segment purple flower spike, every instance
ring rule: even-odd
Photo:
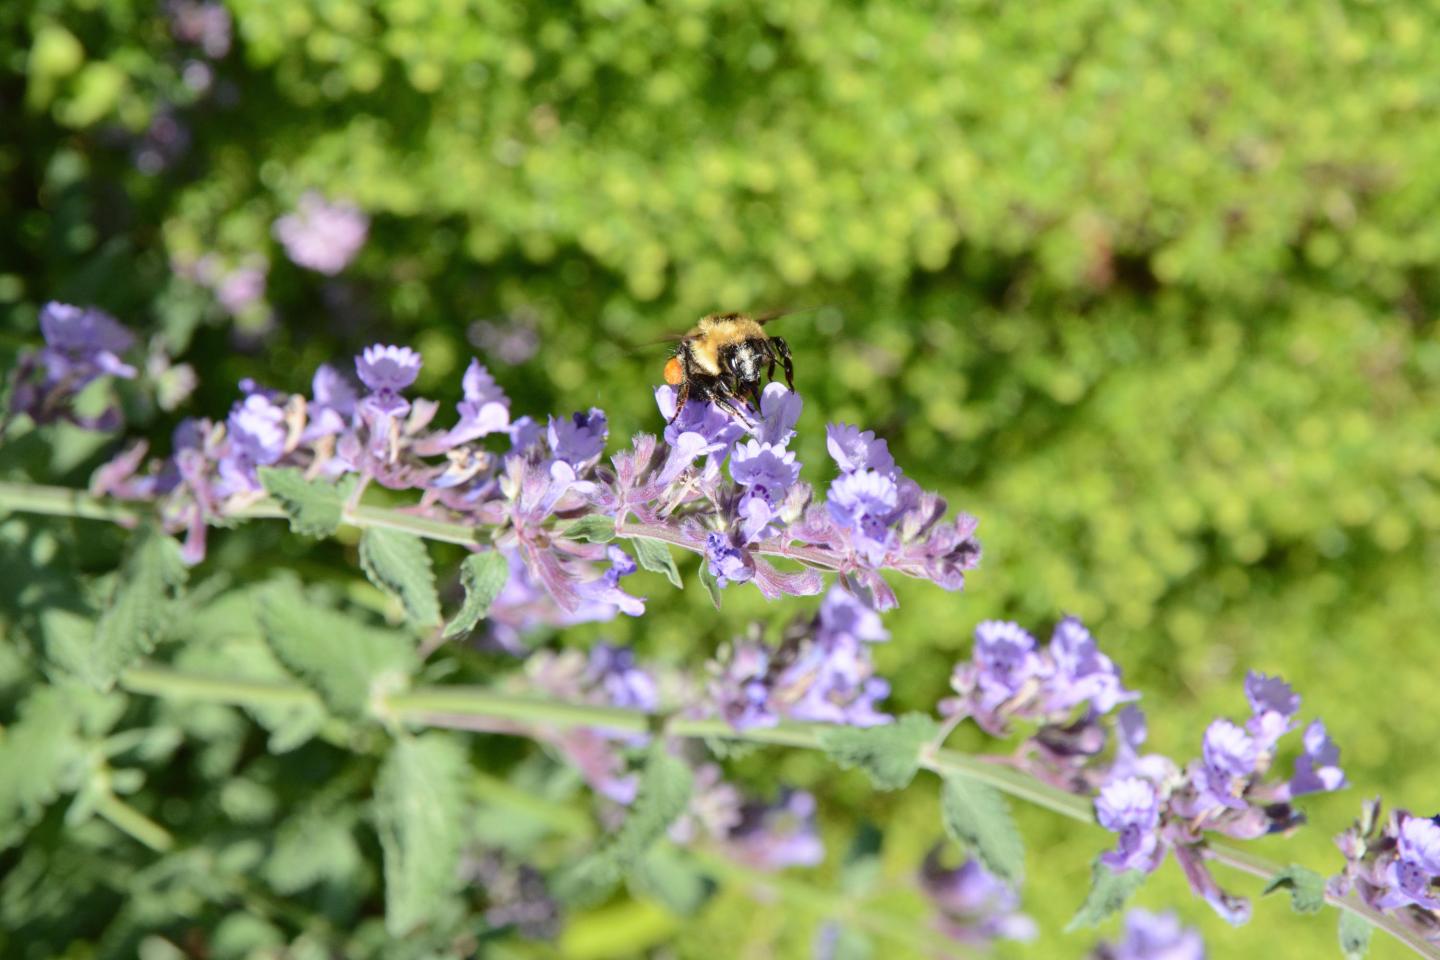
[[[136,375],[136,369],[122,361],[119,356],[134,345],[134,336],[109,314],[94,308],[83,308],[52,301],[42,307],[39,323],[48,348],[42,356],[52,378],[59,380],[71,375],[82,377],[87,381],[102,373],[129,379]]]
[[[420,355],[408,347],[379,344],[366,348],[356,360],[357,373],[362,382],[374,393],[378,395],[397,393],[409,387],[415,380],[423,363]]]
[[[1316,720],[1309,725],[1304,734],[1304,752],[1296,759],[1295,772],[1289,784],[1288,792],[1291,797],[1318,792],[1328,792],[1343,788],[1347,783],[1343,770],[1339,767],[1339,749],[1329,737],[1323,722]]]
[[[1018,697],[1030,683],[1038,681],[1044,673],[1042,661],[1035,649],[1036,644],[1034,638],[1014,622],[982,621],[975,629],[974,662],[978,669],[975,680],[980,694],[980,707],[986,710],[994,710],[1006,701]]]
[[[717,532],[712,532],[706,535],[705,552],[710,572],[722,587],[731,582],[742,582],[754,578],[755,570],[753,561],[741,550],[735,547],[724,535]]]
[[[1066,617],[1057,624],[1050,642],[1050,651],[1056,666],[1051,685],[1052,707],[1063,710],[1087,701],[1100,713],[1107,713],[1120,703],[1137,700],[1140,694],[1123,689],[1119,673],[1111,659],[1099,650],[1092,636],[1079,620],[1073,617]]]
[[[1176,915],[1170,912],[1156,914],[1137,908],[1129,911],[1125,918],[1124,936],[1118,943],[1101,943],[1092,956],[1092,960],[1205,960],[1206,952],[1203,940],[1198,931],[1183,926]]]
[[[827,506],[831,519],[842,529],[850,531],[854,550],[870,564],[880,565],[896,539],[890,527],[899,503],[899,489],[892,478],[878,471],[866,469],[858,472],[844,473],[831,484]]]
[[[464,398],[457,406],[461,421],[451,430],[448,440],[452,444],[457,444],[505,430],[510,426],[510,416],[508,400],[484,366],[472,358],[462,380]]]
[[[1243,796],[1251,775],[1255,773],[1261,757],[1261,750],[1256,741],[1237,725],[1225,719],[1216,719],[1208,726],[1204,738],[1202,752],[1203,762],[1194,771],[1198,810],[1202,812],[1208,807],[1221,806],[1236,810],[1245,810],[1248,806]]]
[[[730,463],[732,478],[752,495],[760,497],[768,504],[773,506],[783,500],[789,489],[799,478],[800,468],[794,454],[777,445],[752,439],[734,449]]]
[[[1105,828],[1119,834],[1117,848],[1100,856],[1103,863],[1118,872],[1134,869],[1151,872],[1158,866],[1164,854],[1158,831],[1160,816],[1160,800],[1154,785],[1136,776],[1106,783],[1095,800],[1097,821]]]

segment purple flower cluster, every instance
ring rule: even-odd
[[[1101,858],[1113,870],[1153,871],[1172,849],[1193,888],[1231,923],[1243,923],[1249,916],[1249,902],[1220,890],[1205,865],[1204,836],[1212,832],[1243,840],[1290,830],[1304,821],[1289,801],[1302,794],[1344,787],[1346,779],[1338,766],[1338,751],[1318,720],[1308,726],[1294,775],[1287,781],[1269,778],[1279,739],[1294,729],[1301,698],[1281,679],[1251,672],[1244,686],[1253,713],[1243,726],[1223,718],[1212,721],[1203,735],[1201,756],[1182,769],[1162,757],[1138,755],[1144,736],[1143,717],[1132,707],[1117,722],[1118,741],[1115,758],[1094,802],[1099,824],[1119,835],[1116,847]]]
[[[137,370],[121,358],[136,345],[134,336],[107,313],[95,308],[83,308],[51,301],[41,309],[39,323],[46,346],[22,356],[15,372],[10,412],[26,415],[39,425],[64,419],[87,429],[105,431],[117,429],[122,422],[119,407],[111,405],[98,414],[85,416],[77,412],[73,403],[77,394],[101,377],[134,379]]]
[[[1198,931],[1183,926],[1177,916],[1169,912],[1156,914],[1136,907],[1125,915],[1123,937],[1115,943],[1101,942],[1091,954],[1091,960],[1205,960],[1206,954],[1205,945]]]
[[[715,665],[709,694],[720,715],[738,729],[773,725],[784,719],[865,726],[890,722],[891,718],[876,707],[889,693],[889,684],[875,673],[868,645],[889,639],[877,613],[844,589],[834,585],[825,596],[816,616],[789,629],[777,650],[753,635],[734,642],[723,662]]]
[[[968,858],[955,867],[945,866],[943,846],[936,845],[926,857],[919,874],[920,885],[935,910],[935,927],[944,935],[960,943],[982,947],[997,939],[1031,941],[1038,932],[1034,920],[1019,911],[1019,895],[1009,885],[989,872],[978,860]]]
[[[1335,839],[1346,859],[1345,871],[1331,881],[1331,891],[1343,895],[1354,889],[1365,903],[1379,910],[1396,912],[1405,922],[1431,940],[1440,939],[1440,817],[1419,817],[1398,808],[1382,821],[1380,800],[1376,799],[1365,804],[1359,821]]]
[[[369,218],[353,204],[328,202],[318,191],[307,191],[300,198],[294,211],[278,218],[273,225],[273,232],[292,261],[299,266],[330,276],[340,273],[351,261],[365,242],[369,227]]]

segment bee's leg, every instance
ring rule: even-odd
[[[784,339],[779,337],[769,337],[768,342],[772,354],[780,359],[784,370],[787,387],[794,392],[793,373],[793,368],[790,351],[788,345]]]
[[[739,395],[734,391],[731,385],[722,381],[716,386],[720,388],[713,391],[710,398],[712,402],[734,418],[738,420],[748,428],[753,425],[753,418],[739,405],[735,404],[735,397]]]
[[[667,422],[667,426],[676,421],[688,401],[691,387],[691,382],[687,377],[681,384],[677,395],[675,411]]]
[[[749,383],[750,393],[755,411],[759,416],[761,409],[761,391],[759,379]]]

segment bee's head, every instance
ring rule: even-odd
[[[732,345],[722,353],[722,365],[742,384],[751,384],[760,381],[763,367],[762,356],[753,341],[746,340]]]

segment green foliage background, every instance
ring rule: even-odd
[[[236,47],[216,68],[223,95],[197,100],[179,80],[185,54],[151,0],[20,0],[0,6],[0,309],[7,355],[34,338],[37,306],[47,298],[96,303],[168,339],[202,374],[192,409],[222,414],[241,375],[300,390],[314,366],[380,339],[422,349],[426,390],[453,396],[479,321],[534,328],[542,343],[533,360],[492,367],[523,413],[603,406],[616,437],[660,426],[650,395],[662,359],[626,350],[713,309],[815,308],[784,321],[806,403],[801,450],[810,480],[824,480],[822,424],[839,418],[878,429],[909,473],[981,518],[986,557],[963,596],[907,583],[881,658],[899,709],[931,707],[978,619],[1013,616],[1041,630],[1064,611],[1082,615],[1146,697],[1156,747],[1190,757],[1208,717],[1242,712],[1244,670],[1281,671],[1341,743],[1352,790],[1308,803],[1313,824],[1296,838],[1257,843],[1269,855],[1331,871],[1340,862],[1329,841],[1371,793],[1426,814],[1437,809],[1440,475],[1440,81],[1434,8],[1346,1],[1257,7],[1230,2],[849,4],[818,0],[507,3],[454,0],[231,0]],[[157,778],[145,791],[207,841],[194,872],[221,886],[257,868],[243,851],[299,831],[323,849],[325,883],[282,908],[302,927],[376,895],[379,851],[343,828],[359,815],[330,776],[354,777],[363,796],[376,766],[309,770],[310,784],[276,779],[286,767],[222,755],[243,748],[234,709],[192,706],[168,720],[202,742],[197,778]],[[281,899],[306,885],[269,861],[269,891],[214,895],[164,875],[93,820],[74,841],[53,813],[5,861],[0,927],[45,916],[45,947],[87,957],[117,907],[113,894],[84,898],[109,869],[135,874],[134,912],[201,917],[239,945],[267,942],[251,897]],[[570,957],[628,956],[664,943],[672,956],[809,956],[813,920],[727,887],[694,918],[676,919],[645,899],[615,901],[574,921],[555,949]],[[885,831],[884,875],[900,888],[940,830],[933,781],[884,795],[813,757],[779,754],[746,770],[753,788],[800,783],[819,792],[832,861],[804,879],[838,897],[841,853],[862,820]],[[1044,938],[1001,955],[1079,956],[1092,938],[1060,934],[1105,835],[1020,810],[1029,852],[1025,901]],[[645,619],[571,632],[567,644],[614,636],[665,662],[695,666],[751,617],[785,615],[734,589],[721,615],[652,575]],[[1249,928],[1224,929],[1168,865],[1139,898],[1203,926],[1214,957],[1323,955],[1334,950],[1334,916],[1293,917],[1282,902],[1261,902]],[[269,227],[309,187],[358,202],[374,217],[369,243],[340,280],[326,280],[288,264]],[[208,571],[243,582],[282,557],[356,595],[359,569],[275,528],[219,533]],[[2,521],[9,562],[44,571],[113,567],[119,533],[15,519]],[[270,260],[267,304],[233,320],[169,264],[205,252]],[[180,162],[157,176],[136,171],[130,146],[167,104],[193,137]],[[9,601],[0,694],[6,724],[40,677]],[[45,476],[82,484],[98,452],[63,436]],[[150,707],[113,693],[85,707],[92,734]],[[479,768],[515,761],[513,743],[473,755]],[[918,919],[918,898],[893,894],[883,908]],[[25,699],[25,710],[62,710],[57,693]],[[332,829],[306,834],[301,815]]]

